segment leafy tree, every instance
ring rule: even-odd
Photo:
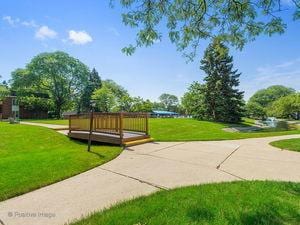
[[[48,95],[53,105],[56,117],[60,117],[63,110],[67,110],[74,106],[74,103],[78,103],[84,89],[87,85],[89,73],[89,69],[83,63],[63,52],[58,51],[51,53],[42,53],[33,58],[26,68],[13,72],[11,81],[13,90],[29,92],[36,92]]]
[[[128,95],[128,91],[123,87],[115,82],[115,81],[109,79],[102,81],[102,85],[106,87],[111,90],[111,91],[115,96],[118,100],[123,98],[121,97],[123,97]]]
[[[134,98],[133,99],[133,104],[131,110],[133,112],[151,112],[153,107],[153,105],[149,99],[145,100],[140,97],[136,97]]]
[[[233,57],[229,55],[229,49],[222,43],[217,39],[208,46],[201,61],[201,69],[206,73],[206,77],[204,78],[205,84],[205,88],[203,96],[206,109],[205,117],[210,120],[228,122],[239,122],[243,113],[243,92],[240,92],[237,88],[239,84],[239,79],[240,73],[236,70],[233,69]]]
[[[255,102],[249,102],[246,106],[246,113],[247,117],[258,119],[264,119],[266,116],[266,111],[264,107],[259,104]]]
[[[134,99],[128,94],[126,95],[124,95],[120,100],[118,108],[119,108],[119,111],[129,112],[133,110],[132,109],[134,103]]]
[[[202,119],[204,119],[206,112],[206,108],[204,103],[204,99],[205,85],[201,84],[198,82],[193,82],[190,86],[187,91],[182,98],[181,102],[186,114],[191,115],[195,118]]]
[[[270,35],[277,34],[282,34],[287,27],[280,13],[288,9],[292,10],[294,20],[300,19],[300,2],[297,0],[292,0],[288,6],[285,0],[262,0],[252,1],[230,0],[221,0],[217,1],[209,0],[119,0],[124,9],[123,18],[123,23],[133,28],[139,28],[135,44],[123,49],[127,54],[132,54],[137,47],[145,46],[149,46],[162,39],[164,29],[162,25],[166,25],[171,42],[175,43],[178,49],[187,53],[186,55],[193,58],[202,39],[212,40],[217,36],[223,40],[241,49],[246,42],[254,40],[258,36],[262,34]]]
[[[281,118],[289,118],[300,119],[300,95],[298,92],[297,94],[287,95],[289,96],[282,97],[272,103],[268,108],[267,112],[269,116],[273,116]]]
[[[49,92],[45,90],[41,90],[38,86],[39,85],[33,85],[33,81],[34,82],[32,77],[27,69],[16,69],[16,70],[12,72],[11,77],[12,75],[12,79],[10,80],[11,84],[11,88],[16,94],[20,103],[27,109],[30,110],[37,110],[50,111],[54,110],[54,105],[49,96]]]
[[[113,104],[109,110],[117,112],[118,111],[130,111],[130,109],[132,105],[132,99],[128,93],[128,91],[120,85],[115,82],[116,81],[111,80],[107,79],[109,80],[103,80],[102,83],[102,88],[97,89],[94,93],[95,94],[100,90],[104,88],[106,90],[103,92],[109,92],[110,97],[109,98],[113,97],[113,100],[110,102]]]
[[[116,99],[114,93],[106,86],[101,87],[103,88],[98,89],[93,93],[92,98],[93,99],[96,101],[96,110],[102,112],[111,112],[116,105]]]
[[[84,88],[83,93],[80,99],[80,100],[81,110],[85,111],[89,111],[90,107],[90,104],[93,92],[98,89],[102,87],[102,82],[100,77],[98,73],[94,67],[93,69],[90,73],[88,79],[88,83],[86,87]],[[79,112],[80,110],[80,109],[78,110]]]
[[[165,93],[163,93],[159,98],[160,102],[164,108],[165,110],[172,111],[176,111],[176,109],[178,106],[179,102],[177,96]]]
[[[280,85],[269,86],[268,88],[257,91],[249,100],[248,102],[251,103],[256,103],[260,105],[265,108],[267,107],[276,100],[282,97],[295,93],[295,90],[291,88],[290,88]]]
[[[9,95],[9,91],[8,87],[4,85],[0,85],[0,101],[2,101],[5,97]]]
[[[164,105],[160,102],[153,102],[153,110],[165,110],[165,109]]]

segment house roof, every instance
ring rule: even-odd
[[[169,115],[178,115],[178,113],[174,112],[168,111],[154,110],[153,112],[154,114]]]

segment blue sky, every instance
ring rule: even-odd
[[[135,31],[122,24],[120,7],[110,8],[107,0],[51,0],[46,1],[36,0],[1,0],[0,5],[0,74],[6,80],[10,79],[10,74],[14,69],[23,67],[29,62],[31,58],[40,53],[58,50],[62,50],[79,59],[91,68],[95,67],[104,79],[113,79],[127,89],[132,95],[155,100],[164,92],[182,96],[192,81],[201,81],[204,76],[203,72],[199,69],[199,61],[206,46],[206,41],[199,50],[199,56],[192,64],[187,62],[165,36],[162,41],[149,48],[141,48],[132,56],[125,56],[120,49],[135,41]],[[242,51],[230,50],[234,57],[235,67],[242,73],[240,89],[245,91],[246,99],[259,89],[275,84],[282,84],[300,90],[300,22],[293,22],[290,16],[286,15],[288,30],[282,35],[276,35],[272,37],[263,36],[258,38],[255,42],[249,43]]]

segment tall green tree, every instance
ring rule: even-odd
[[[264,120],[266,116],[266,108],[265,108],[261,105],[256,102],[248,102],[246,105],[246,116],[250,118],[259,119]]]
[[[204,101],[205,85],[201,84],[198,82],[193,82],[189,87],[187,92],[184,95],[181,100],[183,108],[184,108],[185,114],[190,115],[191,115],[195,118],[201,119],[205,119],[206,117],[206,106]]]
[[[164,109],[165,110],[172,111],[176,111],[177,108],[179,104],[179,100],[178,100],[177,96],[171,94],[165,93],[163,93],[163,94],[159,96],[159,100],[162,105],[163,105]]]
[[[118,99],[120,99],[125,96],[128,95],[128,91],[123,87],[115,82],[115,81],[108,79],[107,80],[103,80],[102,85],[106,87],[111,90],[111,91],[115,96]]]
[[[89,111],[90,107],[90,104],[92,97],[94,91],[102,87],[102,82],[98,72],[97,72],[95,68],[93,68],[88,77],[88,82],[86,87],[84,88],[83,93],[80,99],[80,103],[78,104],[82,107],[77,111]]]
[[[204,79],[205,83],[204,96],[204,104],[206,108],[206,115],[207,119],[216,121],[231,122],[239,122],[243,114],[243,108],[244,104],[243,97],[243,92],[238,90],[240,73],[236,70],[233,69],[233,57],[229,55],[229,50],[220,40],[216,39],[208,47],[205,52],[201,64],[200,68],[206,73],[206,77]]]
[[[172,42],[176,44],[178,50],[183,51],[190,57],[194,57],[198,47],[203,39],[209,40],[213,40],[216,36],[238,48],[242,48],[246,42],[252,41],[258,36],[262,34],[270,35],[277,34],[282,34],[287,27],[285,21],[289,21],[292,16],[292,20],[299,20],[300,16],[300,4],[299,0],[257,0],[253,1],[239,0],[220,0],[216,1],[212,0],[119,0],[120,4],[124,7],[124,11],[122,15],[124,24],[137,30],[137,38],[135,43],[122,50],[128,54],[132,54],[137,47],[145,46],[149,46],[160,40],[165,33],[165,25],[167,29],[167,34]]]
[[[134,103],[134,99],[128,94],[126,95],[125,95],[120,99],[118,107],[118,111],[129,112],[133,111],[132,110],[133,105]]]
[[[280,85],[274,85],[264,89],[258,90],[248,101],[246,107],[246,113],[248,117],[253,118],[259,119],[263,119],[268,116],[266,115],[269,114],[271,113],[267,113],[268,109],[272,104],[275,101],[281,98],[282,97],[290,95],[296,92],[295,91],[295,90],[291,88]]]
[[[34,80],[33,76],[30,75],[29,70],[25,69],[17,69],[11,73],[12,79],[10,80],[11,86],[11,88],[15,93],[18,98],[19,101],[22,105],[24,107],[28,110],[45,111],[53,111],[54,109],[54,104],[52,100],[50,99],[49,92],[46,90],[41,90],[38,85],[34,85]]]
[[[264,89],[258,90],[249,100],[248,102],[250,103],[254,103],[254,102],[262,106],[263,107],[267,107],[275,101],[280,98],[286,96],[290,95],[296,92],[295,91],[295,90],[291,88],[283,86],[284,85],[274,85]]]
[[[9,90],[7,86],[3,85],[0,84],[0,101],[2,101],[5,97],[9,95]]]
[[[49,95],[54,111],[56,117],[61,117],[62,111],[70,109],[77,103],[82,95],[84,89],[87,85],[88,81],[89,71],[88,67],[78,60],[63,52],[58,51],[51,53],[42,53],[33,58],[30,63],[26,65],[26,68],[13,72],[11,81],[13,90],[19,90],[26,91],[28,90]]]
[[[106,86],[101,87],[103,88],[98,89],[93,93],[92,98],[93,99],[96,101],[96,110],[102,112],[112,112],[116,106],[116,98],[113,92]]]
[[[153,105],[151,101],[147,99],[148,100],[145,100],[140,97],[134,97],[133,100],[133,104],[131,108],[131,111],[134,112],[151,112],[153,108]]]
[[[9,95],[9,90],[8,86],[4,80],[1,85],[0,83],[0,101],[2,101],[5,97]],[[0,81],[2,77],[0,74]]]
[[[275,101],[269,106],[267,110],[267,114],[270,116],[273,116],[281,118],[291,118],[299,120],[300,118],[300,93],[296,93],[298,94],[293,94],[286,96],[280,98]]]

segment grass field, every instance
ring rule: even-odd
[[[293,139],[289,139],[285,140],[277,141],[270,143],[272,146],[282,149],[294,151],[300,152],[300,138],[298,138]]]
[[[149,196],[140,198],[119,204],[105,211],[96,213],[87,218],[72,224],[75,225],[100,225],[104,224],[119,225],[145,225],[177,224],[184,225],[208,224],[213,225],[228,225],[232,224],[239,225],[250,225],[254,224],[267,225],[284,225],[282,224],[297,225],[300,223],[300,183],[269,182],[257,181],[245,181],[239,182],[201,185],[188,187],[167,191],[162,191]]]
[[[157,141],[186,141],[209,140],[222,140],[239,139],[248,138],[263,137],[284,135],[293,134],[299,134],[300,130],[281,131],[267,130],[263,130],[259,132],[242,132],[232,133],[224,131],[221,129],[233,126],[232,124],[220,123],[205,121],[200,121],[192,119],[155,119],[151,118],[149,123],[150,131],[151,136]],[[69,120],[31,120],[31,122],[36,122],[52,124],[60,124],[67,125]],[[242,123],[235,126],[250,126],[254,123],[252,119],[247,119]]]
[[[280,135],[293,134],[300,133],[300,130],[283,131],[279,131],[263,130],[259,132],[240,132],[232,133],[221,130],[223,129],[232,126],[232,124],[219,123],[206,121],[201,121],[190,119],[151,119],[150,122],[150,132],[152,137],[157,141],[185,141],[208,140],[223,140],[238,139],[260,137],[276,136]],[[237,126],[244,126],[248,125],[246,122]]]
[[[121,147],[103,146],[93,146],[90,153],[86,151],[87,144],[70,140],[67,137],[49,129],[35,126],[19,125],[12,125],[4,122],[0,122],[0,174],[0,201],[38,188],[61,180],[72,176],[104,163],[116,157],[121,151]]]

